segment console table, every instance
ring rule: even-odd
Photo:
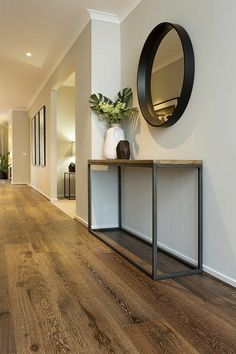
[[[154,280],[158,280],[190,275],[202,273],[202,255],[203,233],[203,221],[202,210],[203,206],[202,189],[202,170],[203,162],[200,160],[88,160],[88,230],[95,236],[107,244],[119,254],[149,276]],[[198,239],[197,246],[197,264],[193,264],[179,257],[161,249],[158,246],[157,224],[158,222],[157,197],[158,171],[163,168],[168,168],[187,169],[185,168],[197,169],[197,235]],[[137,236],[122,229],[122,170],[127,167],[131,168],[134,167],[147,168],[151,169],[152,209],[152,240],[150,245],[144,240],[137,239]],[[98,166],[116,167],[117,171],[118,207],[118,227],[108,228],[97,228],[92,225],[92,208],[94,212],[92,186],[93,180],[92,176],[94,168],[99,170]],[[161,254],[165,254],[168,260],[178,261],[185,267],[179,271],[171,271],[166,274],[158,274],[159,258]],[[141,248],[140,254],[150,249],[150,256],[151,258],[149,270],[143,266],[141,257],[132,254],[130,250],[130,244],[135,240],[139,243],[138,247]]]
[[[76,198],[75,194],[72,194],[71,191],[71,177],[74,177],[74,190],[75,188],[75,172],[64,172],[64,198],[66,198],[70,200],[74,200]],[[68,185],[68,189],[67,187]]]

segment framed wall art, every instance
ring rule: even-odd
[[[44,105],[37,114],[32,118],[31,123],[31,142],[32,152],[31,150],[32,156],[32,165],[37,166],[46,166],[46,109]]]
[[[36,159],[35,157],[36,162],[36,166],[39,166],[40,164],[40,144],[39,127],[39,113],[37,113],[35,117],[35,153]]]
[[[39,143],[40,149],[40,164],[41,166],[45,166],[46,164],[46,137],[45,118],[45,106],[43,106],[39,112],[39,129],[40,145]]]
[[[35,128],[36,120],[34,116],[31,120],[31,145],[32,149],[31,149],[32,165],[34,165],[35,167],[36,163],[36,156],[35,152],[36,148],[35,143],[35,134],[36,130]]]

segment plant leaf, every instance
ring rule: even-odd
[[[125,89],[119,91],[118,96],[118,100],[116,101],[120,101],[126,104],[127,107],[129,107],[131,103],[132,99],[132,92],[131,88],[128,87],[124,88]]]

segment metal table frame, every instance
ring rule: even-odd
[[[75,195],[71,195],[71,175],[75,176],[75,172],[64,172],[64,198],[71,200],[73,200],[77,197]],[[66,181],[68,180],[68,195],[66,192]],[[68,174],[68,179],[66,177]]]
[[[203,164],[201,160],[124,160],[88,160],[88,231],[107,244],[119,254],[154,280],[160,280],[202,273],[203,243],[203,207],[202,166]],[[152,270],[151,274],[131,259],[111,245],[99,236],[99,233],[103,231],[115,230],[116,229],[93,229],[91,225],[92,211],[91,204],[92,206],[91,175],[91,165],[116,166],[118,170],[118,208],[119,212],[118,219],[119,226],[116,230],[122,230],[122,205],[121,190],[122,186],[121,179],[121,166],[134,167],[146,167],[151,168],[152,172]],[[157,275],[158,263],[157,230],[157,194],[158,172],[159,168],[195,168],[198,172],[198,264],[195,266],[180,258],[175,256],[171,253],[161,250],[163,252],[176,259],[192,269],[170,273],[162,275]]]

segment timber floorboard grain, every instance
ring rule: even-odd
[[[135,354],[176,353],[194,353],[211,354],[236,353],[236,289],[206,275],[198,275],[169,280],[154,282],[103,243],[89,233],[85,227],[72,219],[58,209],[37,192],[28,186],[18,186],[0,182],[0,354],[29,354],[34,352],[48,354],[70,353],[74,354],[125,353]]]

